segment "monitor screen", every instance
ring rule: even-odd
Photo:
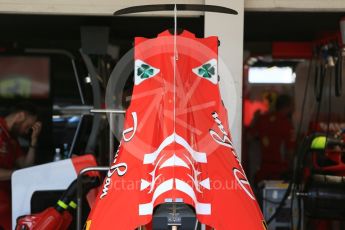
[[[18,97],[32,99],[45,99],[49,98],[49,89],[50,63],[49,57],[27,56],[0,56],[0,98],[13,98]]]

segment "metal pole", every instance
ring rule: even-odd
[[[90,112],[93,113],[108,113],[121,114],[125,114],[126,112],[125,110],[121,110],[107,109],[91,109]]]
[[[77,128],[73,137],[73,138],[70,148],[68,155],[68,158],[70,158],[72,154],[73,149],[74,150],[77,137],[79,133],[80,129],[84,116],[85,115],[81,115],[80,118],[79,122],[78,123]]]
[[[86,172],[95,171],[108,171],[109,169],[109,167],[87,167],[89,168],[85,168],[80,171],[77,177],[77,217],[76,215],[77,221],[77,230],[81,230],[82,226],[81,227],[82,209],[82,187],[82,179],[81,179],[84,173],[85,174]]]
[[[113,115],[116,114],[125,114],[126,112],[127,111],[123,110],[105,109],[91,109],[90,112],[93,113],[108,113],[109,115],[109,165],[111,165],[114,153],[114,139],[113,132],[112,132],[114,129],[114,122]]]
[[[199,223],[197,217],[196,220],[194,230],[197,230],[198,224]]]
[[[113,113],[110,113],[109,116],[109,165],[111,165],[113,157],[114,151],[114,139],[113,132],[112,132],[114,128],[113,119]]]
[[[79,92],[79,96],[80,94],[81,101],[84,106],[85,103],[84,96],[82,90],[80,82],[79,77],[76,66],[75,61],[76,60],[72,59],[72,65],[74,72],[74,73],[76,80]]]
[[[95,68],[89,55],[85,54],[82,49],[79,49],[82,58],[89,73],[91,79],[91,83],[93,99],[93,105],[95,109],[100,109],[102,105],[102,99],[101,92],[100,83],[97,77],[99,75],[98,74]],[[94,153],[95,152],[96,144],[99,132],[101,127],[102,119],[100,114],[94,114],[92,124],[91,132],[90,132],[85,151],[88,152]]]

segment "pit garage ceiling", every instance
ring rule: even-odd
[[[204,4],[206,0],[171,0],[167,1],[157,0],[146,0],[148,1],[136,0],[127,1],[119,0],[99,0],[95,1],[75,0],[52,0],[48,1],[44,0],[10,0],[0,0],[0,13],[20,13],[29,14],[33,13],[38,14],[61,14],[84,15],[110,15],[115,11],[126,7],[138,5],[149,4],[175,3],[179,4]],[[345,8],[345,0],[244,0],[244,5],[245,11],[319,11],[344,12]],[[200,13],[194,12],[180,12],[180,16],[183,15],[187,16],[200,15]],[[159,12],[161,13],[145,13],[140,15],[153,16],[166,15],[166,13]]]

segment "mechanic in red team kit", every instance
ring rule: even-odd
[[[6,230],[11,228],[11,175],[14,170],[30,166],[34,163],[37,140],[40,133],[42,124],[37,119],[37,111],[35,107],[30,104],[19,104],[5,117],[0,117],[0,229],[4,229]],[[29,135],[31,134],[30,144],[26,155],[23,151],[20,146],[17,138]]]
[[[291,97],[287,95],[279,95],[275,104],[275,110],[260,116],[253,126],[253,131],[255,137],[259,138],[261,145],[261,151],[262,159],[261,168],[256,176],[256,181],[258,182],[265,179],[270,180],[284,179],[286,177],[291,166],[295,139],[294,130],[291,119],[291,117],[293,110],[293,103]]]

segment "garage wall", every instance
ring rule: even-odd
[[[205,13],[205,37],[208,36],[217,35],[220,42],[218,60],[218,64],[220,80],[220,90],[224,104],[228,111],[228,119],[231,133],[233,138],[233,142],[237,153],[240,158],[241,154],[242,120],[242,78],[243,42],[244,8],[244,0],[228,1],[230,0],[206,0],[206,4],[220,5],[234,9],[238,11],[238,15],[228,15],[216,13]]]

